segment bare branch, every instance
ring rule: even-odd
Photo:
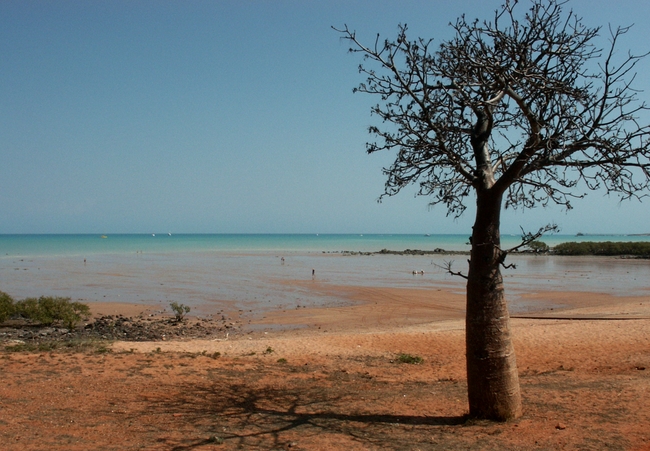
[[[452,260],[450,261],[444,261],[444,265],[434,265],[444,270],[449,274],[453,276],[457,276],[465,279],[469,278],[461,272],[453,271],[452,268],[454,261]]]
[[[529,245],[533,242],[536,241],[544,235],[550,232],[555,233],[559,232],[559,227],[555,224],[548,224],[541,228],[535,233],[526,232],[522,229],[521,243],[503,252],[507,254],[514,252],[520,249]]]

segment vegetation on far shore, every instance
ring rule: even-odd
[[[637,258],[650,258],[650,241],[646,242],[591,242],[587,241],[583,242],[567,242],[551,247],[542,241],[537,240],[531,242],[521,250],[515,252],[520,253],[547,254],[567,256],[585,256],[589,255],[598,256],[631,256]],[[408,249],[401,251],[395,251],[384,249],[377,252],[356,252],[344,251],[343,254],[356,255],[369,255],[373,254],[386,255],[434,255],[469,254],[469,251],[449,251],[438,248],[433,250],[428,250]]]
[[[552,248],[552,253],[558,255],[589,255],[618,256],[627,255],[646,258],[650,257],[650,242],[592,242],[586,241],[584,242],[569,242],[558,244]]]

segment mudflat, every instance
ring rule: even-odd
[[[647,295],[622,297],[609,294],[553,291],[524,294],[543,308],[512,319],[524,405],[524,417],[512,422],[496,423],[468,419],[464,356],[463,295],[456,291],[403,288],[332,286],[311,286],[347,300],[346,304],[324,308],[300,307],[243,318],[243,332],[204,339],[127,342],[119,341],[81,352],[0,352],[0,442],[4,450],[280,450],[332,450],[589,449],[650,450],[650,300]],[[103,314],[141,314],[131,305],[106,303],[92,307]],[[422,358],[419,364],[403,363],[406,356]]]

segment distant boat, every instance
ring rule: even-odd
[[[428,234],[425,234],[426,237],[430,237],[432,235]]]
[[[102,235],[100,238],[104,239],[109,238],[105,235]]]
[[[152,236],[155,237],[155,233],[152,233]]]
[[[168,236],[172,236],[171,232],[168,232]]]

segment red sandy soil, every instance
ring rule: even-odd
[[[467,419],[462,295],[441,291],[321,287],[357,303],[351,307],[307,308],[276,312],[254,322],[262,325],[283,324],[304,325],[303,329],[259,331],[246,335],[221,339],[111,344],[111,351],[17,353],[0,352],[0,450],[8,450],[440,450],[650,450],[650,298],[626,298],[580,293],[540,293],[528,295],[541,302],[571,299],[572,310],[537,312],[535,316],[553,315],[564,319],[512,319],[524,405],[524,416],[513,422],[497,423]],[[421,365],[399,363],[401,352],[423,358]],[[94,306],[106,314],[125,312],[122,304]]]

